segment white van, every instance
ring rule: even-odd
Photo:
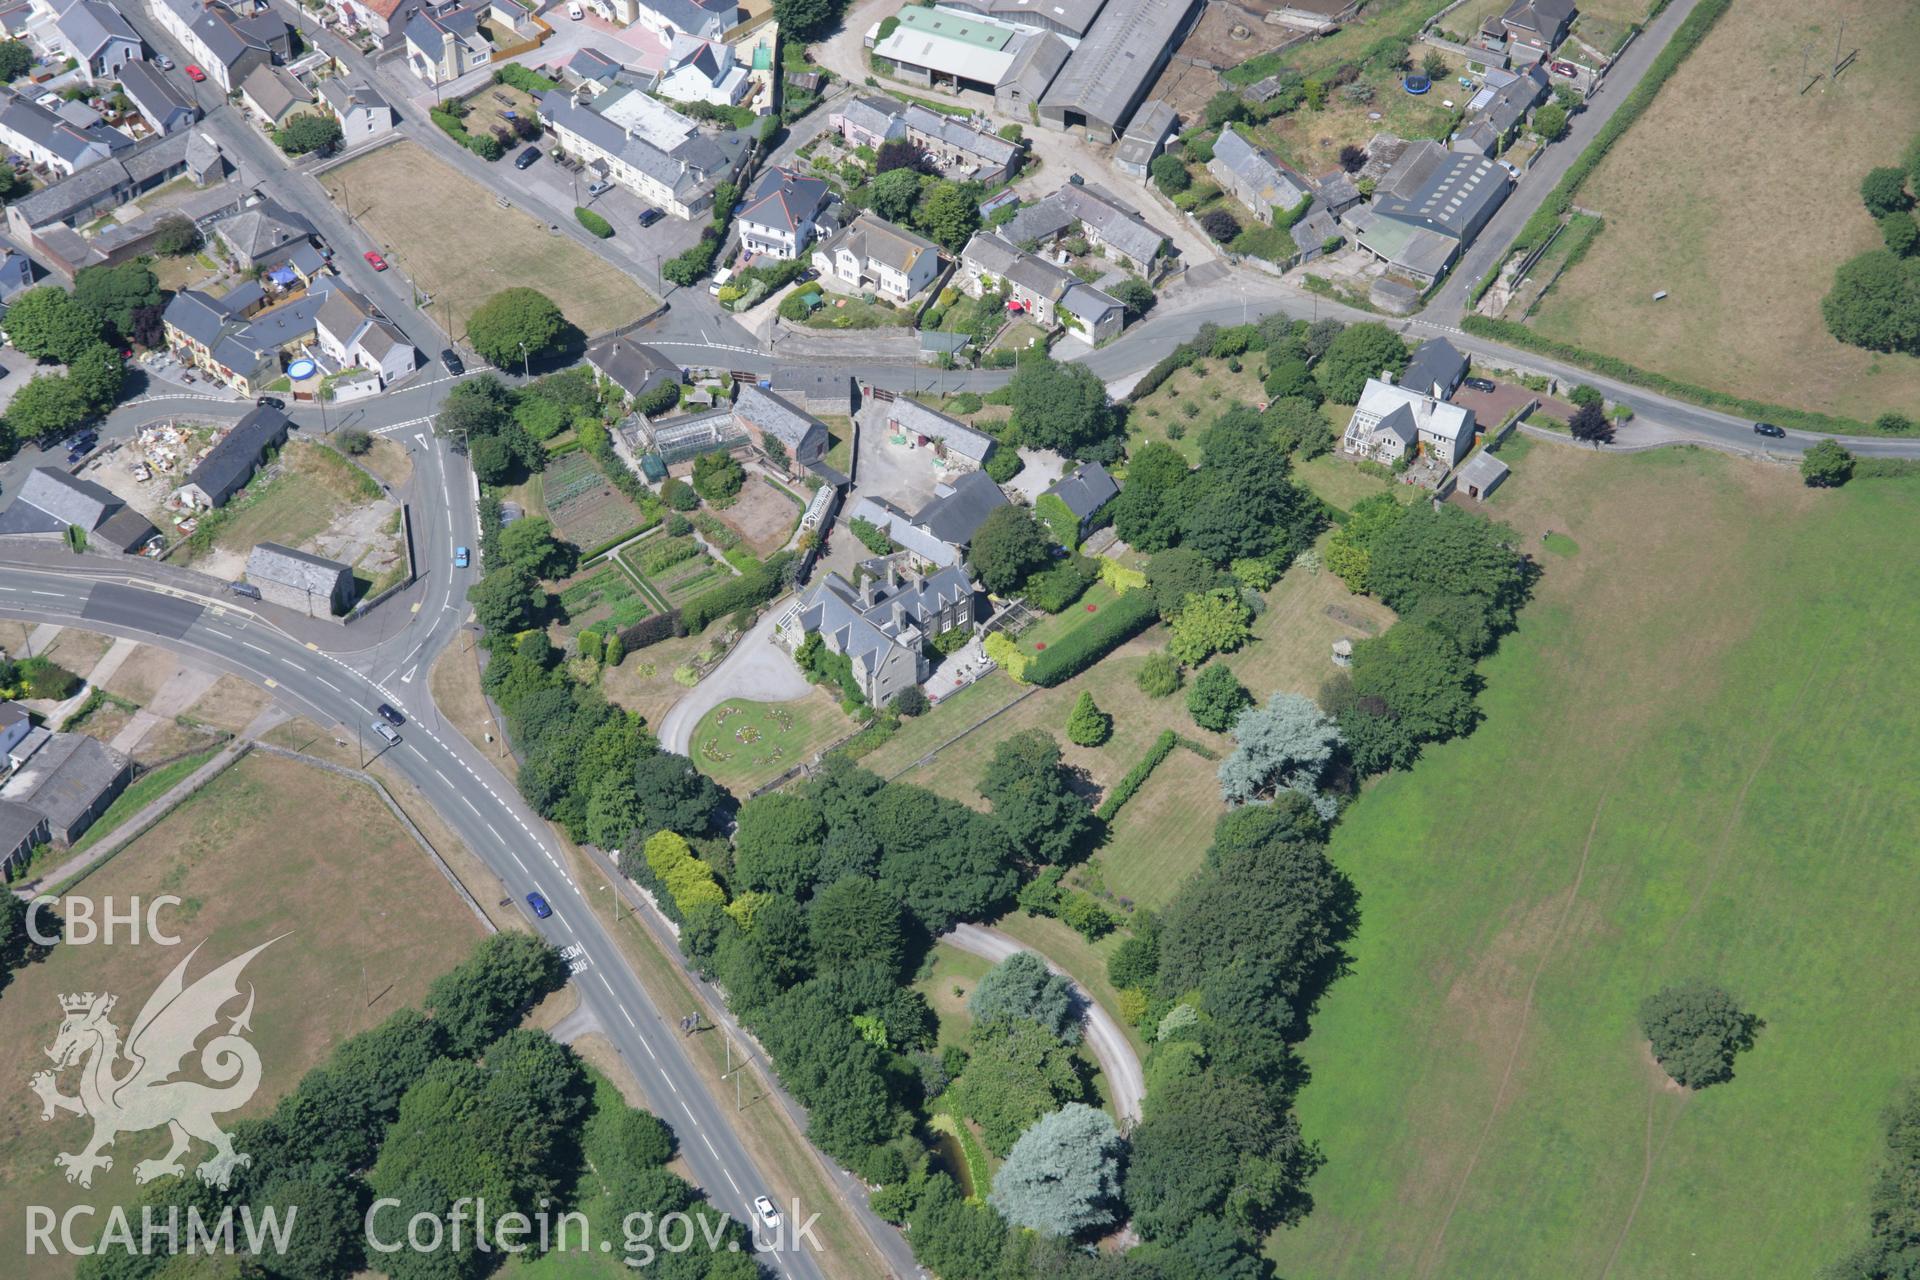
[[[709,291],[711,295],[717,296],[733,275],[732,268],[721,268],[714,276]]]

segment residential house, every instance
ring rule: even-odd
[[[200,118],[198,106],[154,63],[141,60],[127,63],[118,73],[121,90],[157,134],[168,134],[188,128]]]
[[[1208,172],[1264,225],[1273,226],[1277,214],[1284,218],[1313,198],[1313,188],[1306,179],[1248,140],[1234,128],[1228,127],[1222,131],[1207,167]]]
[[[605,14],[611,21],[640,26],[659,34],[670,42],[678,35],[689,35],[705,40],[719,40],[738,23],[738,0],[602,0],[614,12]]]
[[[438,7],[424,5],[411,15],[403,30],[409,70],[428,84],[443,84],[489,63],[494,48],[487,27],[492,7],[489,0],[457,0]]]
[[[202,131],[188,129],[151,137],[115,157],[33,191],[6,206],[8,232],[41,256],[43,263],[70,279],[82,266],[117,263],[146,252],[170,209],[149,209],[130,221],[109,223],[83,238],[76,229],[95,222],[100,216],[183,175],[202,188],[224,176],[225,165],[217,145]],[[241,197],[237,189],[216,187],[174,204],[196,219],[230,206]]]
[[[219,508],[248,483],[264,460],[267,451],[283,446],[293,423],[282,413],[269,406],[259,406],[252,410],[224,435],[193,469],[188,478],[174,493],[183,501],[202,510]]]
[[[613,336],[589,344],[585,352],[586,361],[598,376],[605,379],[630,399],[637,398],[662,383],[679,384],[683,378],[680,366],[664,357],[657,349],[627,337]]]
[[[33,728],[31,713],[17,702],[8,701],[0,704],[0,757],[10,757]]]
[[[848,510],[848,517],[864,519],[882,529],[896,543],[906,550],[916,563],[937,569],[962,564],[975,533],[994,510],[1009,504],[1003,492],[982,469],[964,472],[954,482],[937,484],[934,497],[911,516],[887,499],[862,496]]]
[[[144,59],[144,47],[139,36],[115,8],[101,0],[55,0],[56,6],[51,24],[53,38],[48,42],[76,60],[82,73],[90,80],[114,79],[125,65]]]
[[[314,316],[315,342],[323,356],[339,368],[359,368],[374,372],[382,386],[413,372],[418,363],[418,351],[365,297],[337,282],[327,292]]]
[[[11,880],[27,867],[37,846],[51,843],[50,833],[44,815],[29,807],[12,801],[0,800],[0,874]]]
[[[862,695],[873,705],[882,706],[906,689],[917,686],[932,673],[926,650],[933,637],[954,628],[972,626],[975,611],[973,583],[964,567],[948,567],[930,576],[903,573],[894,562],[863,565],[862,584],[857,588],[838,573],[829,573],[805,590],[776,623],[776,635],[796,653],[810,636],[817,636],[827,651],[847,657]]]
[[[333,77],[321,82],[319,89],[320,98],[326,109],[340,123],[344,146],[348,147],[386,135],[398,126],[398,115],[385,98],[364,82],[351,81],[341,77]]]
[[[355,589],[352,567],[273,542],[260,542],[251,549],[245,565],[245,580],[260,590],[262,601],[314,616],[330,616],[345,612],[354,599]]]
[[[398,30],[403,30],[414,0],[337,0],[338,10],[349,26],[367,30],[384,42]]]
[[[0,92],[0,144],[13,153],[25,156],[34,165],[65,177],[105,161],[135,145],[132,138],[97,121],[82,125],[71,123],[55,112],[9,89]]]
[[[110,547],[125,554],[142,548],[158,533],[147,518],[105,487],[55,468],[37,467],[28,473],[11,503],[0,515],[0,536],[35,538],[48,541],[64,539],[70,527],[78,526],[87,533],[89,547]]]
[[[287,209],[272,200],[263,198],[257,204],[215,224],[209,240],[241,268],[266,267],[285,259],[297,245],[310,245],[317,232],[305,215]]]
[[[1537,65],[1528,68],[1524,73],[1495,88],[1484,89],[1471,100],[1467,117],[1451,139],[1451,150],[1468,151],[1484,156],[1494,156],[1511,141],[1527,118],[1528,112],[1547,96],[1549,89],[1546,73]]]
[[[272,129],[283,128],[296,115],[313,113],[316,109],[316,97],[310,88],[283,68],[269,64],[263,64],[250,71],[241,83],[241,101],[257,119]]]
[[[1178,117],[1171,105],[1159,98],[1143,104],[1130,121],[1114,151],[1112,159],[1115,168],[1143,182],[1148,179],[1150,165],[1164,150],[1168,141],[1178,131]]]
[[[1524,51],[1537,60],[1557,47],[1567,36],[1577,12],[1575,0],[1514,0],[1500,16],[1499,22],[1511,43],[1510,57],[1516,57]]]
[[[981,297],[1001,287],[1007,290],[1010,310],[1027,314],[1044,327],[1062,326],[1084,340],[1096,343],[1118,334],[1124,325],[1124,307],[1114,298],[1043,258],[1027,253],[994,232],[976,232],[963,251],[956,283],[971,296]]]
[[[1349,455],[1388,464],[1399,461],[1416,447],[1450,467],[1457,464],[1471,447],[1474,439],[1474,415],[1470,409],[1452,404],[1410,386],[1369,377],[1342,437],[1342,450]]]
[[[825,207],[831,190],[823,180],[802,175],[797,169],[769,165],[747,195],[745,206],[734,220],[743,246],[748,253],[790,260],[799,257],[814,237],[816,220]]]
[[[1022,207],[1000,230],[1002,237],[1016,244],[1056,243],[1077,233],[1093,248],[1138,273],[1151,276],[1169,238],[1140,217],[1124,200],[1098,186],[1070,183],[1033,204]]]
[[[8,246],[0,251],[0,301],[9,301],[19,293],[33,286],[34,280],[32,261],[26,255]]]
[[[1120,491],[1117,483],[1101,463],[1080,463],[1041,495],[1043,500],[1050,497],[1060,501],[1076,522],[1075,539],[1084,538],[1091,529],[1099,513]]]
[[[317,315],[327,300],[333,280],[327,278],[296,299],[256,313],[251,310],[260,296],[256,287],[241,286],[226,298],[215,299],[200,291],[186,290],[173,296],[163,313],[163,329],[170,349],[176,357],[247,398],[258,395],[266,384],[282,376],[284,355],[303,352],[317,338]]]
[[[960,179],[978,182],[989,189],[1011,179],[1020,167],[1025,143],[1009,141],[964,119],[947,116],[916,103],[905,104],[899,117],[905,128],[905,136],[945,172]]]
[[[702,102],[720,106],[737,106],[752,90],[750,69],[737,61],[731,46],[723,42],[707,40],[681,33],[673,37],[655,90],[662,96],[679,102]]]
[[[875,408],[888,435],[905,435],[912,447],[931,448],[948,471],[965,472],[983,467],[997,447],[997,442],[991,437],[958,420],[904,396],[876,403]]]
[[[1416,349],[1398,382],[1401,386],[1429,393],[1436,399],[1449,399],[1465,379],[1469,370],[1469,359],[1442,336],[1423,341]]]
[[[902,116],[907,106],[895,99],[879,95],[858,95],[844,101],[829,117],[830,127],[852,147],[866,146],[876,149],[886,142],[906,137],[906,124]]]
[[[1456,491],[1476,501],[1485,501],[1508,475],[1510,470],[1503,461],[1483,449],[1473,454],[1461,467],[1456,476]]]
[[[749,135],[736,131],[705,135],[691,119],[631,86],[610,89],[585,105],[561,90],[550,91],[540,97],[540,115],[563,151],[586,164],[597,174],[628,188],[645,202],[684,220],[709,216],[717,184],[737,177],[750,149]]]
[[[1107,0],[1063,67],[1038,101],[1038,119],[1042,125],[1062,130],[1083,129],[1090,140],[1109,143],[1119,136],[1187,33],[1200,6],[1195,0]]]
[[[201,3],[196,0],[154,0],[151,10],[159,26],[184,48],[188,61],[202,68],[211,82],[224,92],[231,93],[256,66],[272,62],[278,50],[273,26],[276,22],[282,35],[291,30],[270,11],[246,19],[221,3]]]
[[[829,434],[825,425],[785,399],[754,384],[746,384],[741,388],[732,410],[735,426],[746,434],[753,444],[771,459],[774,455],[767,442],[776,441],[787,457],[786,471],[790,474],[824,458],[829,442]]]
[[[831,276],[850,290],[870,289],[899,305],[922,294],[938,277],[941,263],[939,247],[928,239],[863,210],[840,232],[824,240],[812,253],[813,266],[824,276]]]
[[[57,848],[65,848],[85,833],[132,779],[133,767],[130,758],[90,736],[71,733],[53,733],[18,766],[0,789],[0,799],[36,812],[46,820],[46,839]]]

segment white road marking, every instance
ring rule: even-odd
[[[640,1041],[648,1053],[650,1058],[657,1060],[657,1055],[647,1040],[643,1037]]]
[[[286,665],[300,671],[305,672],[306,668],[300,664],[288,658],[282,657],[280,660]]]
[[[723,1173],[726,1177],[729,1183],[737,1194],[744,1195],[730,1171],[723,1166]]]
[[[634,1021],[631,1015],[623,1005],[618,1006],[623,1017],[629,1024],[630,1028],[638,1029]]]
[[[490,822],[484,823],[496,840],[502,839],[499,833]]]
[[[702,1137],[703,1143],[712,1155],[717,1159],[717,1151],[713,1146],[710,1139],[703,1132]]]
[[[65,598],[65,593],[59,592],[44,591],[36,589],[32,589],[32,594],[43,596],[58,598]]]
[[[604,973],[599,973],[598,976],[602,986],[607,992],[610,998],[614,998],[617,1000],[609,982]]]
[[[410,683],[417,671],[417,665],[408,669],[405,674],[401,676],[401,683],[405,684]]]
[[[316,675],[315,679],[330,689],[337,693],[343,692],[340,688],[324,678]]]
[[[670,1088],[677,1096],[678,1092],[677,1086],[671,1077],[669,1076],[666,1078]]]
[[[271,654],[268,649],[255,645],[250,642],[241,641],[242,645],[247,648],[263,654]]]
[[[527,872],[528,869],[517,853],[509,849],[510,855],[523,872]]]

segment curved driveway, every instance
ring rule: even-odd
[[[1108,1082],[1121,1127],[1139,1122],[1145,1087],[1141,1063],[1116,1019],[1093,999],[1088,991],[1045,956],[996,929],[962,923],[939,939],[961,950],[997,963],[1021,951],[1033,952],[1046,962],[1050,970],[1069,980],[1085,1006],[1085,1039]]]
[[[703,716],[726,700],[734,697],[763,702],[792,701],[806,696],[811,687],[785,650],[772,637],[774,625],[785,606],[785,600],[775,602],[716,669],[674,704],[658,725],[657,734],[663,749],[684,755],[690,754],[692,732]]]

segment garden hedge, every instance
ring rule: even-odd
[[[1095,810],[1096,817],[1103,821],[1110,821],[1144,783],[1150,775],[1178,743],[1178,736],[1171,730],[1164,730],[1145,755],[1112,789]]]
[[[1140,591],[1120,597],[1083,625],[1069,633],[1030,661],[1025,674],[1028,682],[1045,687],[1057,685],[1086,669],[1155,622],[1158,616],[1150,592]]]
[[[698,633],[716,618],[743,608],[755,607],[774,598],[783,585],[785,568],[795,558],[792,552],[777,552],[753,570],[733,578],[721,586],[695,597],[684,604],[678,612],[688,633]]]

